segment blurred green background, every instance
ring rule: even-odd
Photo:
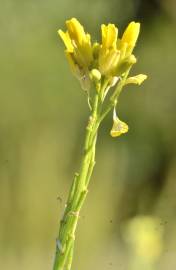
[[[176,102],[175,71],[176,55],[175,51],[176,37],[176,0],[50,0],[39,1],[5,0],[1,2],[0,15],[0,143],[0,270],[15,270],[51,270],[52,266],[59,221],[62,213],[74,172],[78,171],[85,127],[89,113],[86,98],[77,81],[71,74],[63,52],[64,47],[57,35],[58,28],[65,28],[65,20],[76,16],[95,39],[100,37],[100,24],[110,22],[118,25],[121,34],[130,20],[136,20],[142,23],[141,35],[135,52],[138,62],[131,74],[145,73],[150,78],[140,87],[129,86],[121,95],[118,110],[119,117],[130,125],[130,132],[116,140],[108,135],[112,125],[112,115],[109,115],[101,128],[97,147],[96,168],[90,185],[89,194],[80,219],[75,250],[73,269],[130,270],[172,270],[176,268],[176,154],[175,142],[176,134]]]

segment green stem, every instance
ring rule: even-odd
[[[56,246],[56,252],[53,270],[69,270],[71,269],[73,246],[74,246],[75,234],[81,208],[83,204],[87,194],[89,181],[91,177],[95,163],[95,153],[96,143],[98,128],[100,123],[99,118],[100,118],[99,114],[101,103],[98,95],[96,95],[94,101],[93,109],[89,121],[87,128],[85,141],[84,146],[84,150],[81,164],[80,173],[76,174],[68,197],[67,203],[63,217],[60,223],[60,227],[57,241]]]
[[[112,109],[117,103],[118,101],[119,96],[122,90],[125,85],[126,80],[130,71],[131,67],[126,71],[126,72],[123,77],[121,81],[118,84],[112,96],[110,97],[110,101],[108,105],[104,111],[103,111],[99,120],[100,122],[101,123],[106,116]]]
[[[73,252],[74,246],[73,244],[70,248],[67,261],[67,266],[66,264],[65,270],[70,270],[71,269],[73,257]]]
[[[97,135],[99,126],[104,118],[108,113],[116,104],[119,96],[125,83],[127,77],[130,70],[130,67],[126,72],[122,79],[119,83],[113,94],[110,98],[110,102],[104,111],[102,113],[102,96],[107,86],[108,81],[104,81],[100,93],[95,95],[93,107],[91,116],[90,116],[88,125],[86,129],[86,134],[80,172],[76,173],[71,187],[63,217],[60,223],[60,227],[56,244],[56,251],[54,263],[53,270],[69,270],[71,269],[73,254],[73,250],[75,238],[75,234],[79,218],[79,214],[88,192],[88,187],[89,183],[95,164],[95,155]]]

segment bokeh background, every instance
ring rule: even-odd
[[[97,147],[96,168],[90,185],[89,194],[80,219],[75,250],[73,269],[130,270],[176,270],[176,146],[176,89],[175,85],[176,67],[176,0],[47,0],[41,1],[3,0],[0,5],[0,31],[1,35],[0,48],[0,269],[7,270],[48,270],[52,269],[58,226],[74,172],[78,171],[85,127],[89,113],[85,93],[81,90],[77,81],[71,74],[63,52],[64,47],[57,35],[58,28],[65,28],[65,20],[74,17],[78,18],[95,40],[100,38],[100,24],[110,22],[118,25],[121,34],[129,21],[136,20],[142,23],[141,35],[135,51],[138,61],[131,74],[146,73],[149,78],[141,87],[129,86],[121,95],[118,110],[119,117],[129,124],[130,130],[128,134],[117,139],[109,137],[113,115],[109,115],[101,128]]]

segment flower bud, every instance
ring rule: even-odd
[[[121,75],[127,71],[131,66],[137,62],[137,60],[135,56],[133,55],[131,55],[127,57],[117,66],[116,75],[120,76]]]
[[[92,80],[96,82],[97,82],[101,80],[101,74],[98,69],[92,69],[90,73],[90,76],[91,80]]]

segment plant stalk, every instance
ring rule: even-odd
[[[54,263],[53,270],[71,270],[75,233],[76,229],[79,218],[80,211],[85,200],[86,196],[88,192],[88,186],[93,170],[95,163],[95,153],[97,136],[98,128],[100,124],[100,117],[99,112],[101,108],[101,102],[99,97],[97,93],[94,99],[94,103],[91,116],[90,116],[88,125],[86,129],[86,134],[83,154],[80,171],[79,173],[76,173],[71,187],[63,217],[60,223],[60,227],[57,240],[56,241],[56,251]]]

